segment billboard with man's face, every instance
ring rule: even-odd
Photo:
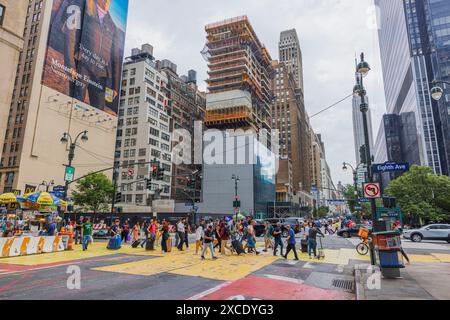
[[[49,34],[47,51],[42,81],[44,85],[99,109],[112,114],[117,114],[126,28],[128,5],[128,0],[54,0]]]

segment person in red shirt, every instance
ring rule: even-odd
[[[224,221],[222,221],[220,225],[220,232],[221,250],[221,254],[224,255],[226,254],[226,249],[230,251],[232,254],[232,250],[230,246],[229,245],[230,233],[229,229]]]

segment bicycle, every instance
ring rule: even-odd
[[[369,250],[369,244],[368,246],[369,240],[369,238],[361,238],[361,241],[363,241],[356,246],[356,250],[358,253],[359,254],[363,256],[368,254]]]
[[[369,230],[365,228],[361,228],[358,234],[361,240],[361,244],[360,242],[356,247],[356,251],[359,252],[357,253],[363,256],[368,254],[369,250]]]

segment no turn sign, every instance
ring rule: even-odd
[[[368,184],[364,184],[364,192],[365,198],[380,198],[381,194],[380,184],[378,183],[366,183]]]

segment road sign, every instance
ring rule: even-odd
[[[410,167],[409,163],[408,163],[386,162],[382,164],[375,164],[371,167],[374,173],[395,172],[401,172],[408,171]]]
[[[130,168],[128,170],[128,177],[132,177],[134,174],[134,169]]]
[[[53,191],[56,192],[64,192],[65,190],[65,186],[59,185],[54,187],[53,186]]]
[[[331,199],[327,200],[328,204],[331,205],[345,205],[347,202],[347,200],[335,199]]]
[[[369,203],[370,201],[371,200],[366,198],[363,198],[359,199],[359,202],[362,203]]]
[[[68,182],[72,182],[74,179],[75,168],[74,167],[66,166],[65,175],[65,181]]]
[[[365,198],[373,199],[376,198],[380,198],[381,194],[380,184],[378,183],[368,183],[364,184],[364,194]]]

